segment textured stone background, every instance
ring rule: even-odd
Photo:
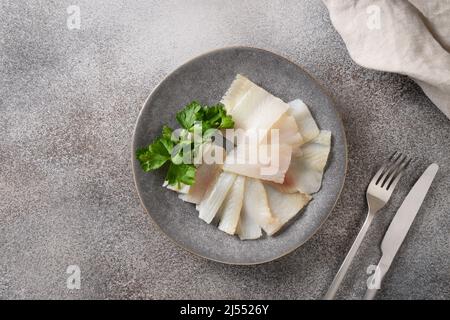
[[[326,10],[319,0],[297,1],[252,0],[214,1],[24,1],[2,0],[1,4],[0,139],[0,298],[265,298],[314,299],[322,297],[358,231],[366,214],[364,191],[376,167],[393,150],[403,151],[416,158],[416,164],[402,181],[388,209],[380,213],[360,251],[339,296],[348,300],[363,296],[366,278],[365,268],[379,258],[379,244],[385,229],[408,189],[429,162],[439,162],[441,170],[392,267],[379,299],[450,299],[450,197],[450,123],[411,80],[403,76],[366,70],[351,61],[340,38],[331,25]],[[260,266],[227,266],[198,258],[174,245],[155,225],[141,207],[132,180],[130,157],[131,136],[140,107],[153,87],[180,64],[204,51],[230,45],[256,46],[279,53],[304,66],[331,92],[343,117],[349,144],[349,169],[344,191],[333,213],[317,234],[301,248],[280,260]],[[72,264],[81,266],[82,281],[80,290],[67,290],[66,285],[66,267]],[[68,30],[66,7],[72,3],[81,7],[81,30]]]

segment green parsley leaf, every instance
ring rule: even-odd
[[[167,172],[166,179],[171,186],[177,184],[180,188],[181,184],[191,185],[195,183],[195,177],[196,169],[193,164],[177,164],[171,163]]]
[[[172,139],[172,134],[173,130],[169,127],[168,126],[164,126],[162,130],[162,134],[160,138],[159,139],[164,146],[170,155],[174,147],[174,142]]]
[[[227,113],[223,104],[219,103],[218,104],[210,107],[205,106],[203,110],[203,121],[204,131],[205,131],[211,128],[230,128],[234,127],[234,122],[231,117]]]
[[[136,153],[136,156],[140,163],[142,170],[146,172],[160,168],[166,162],[171,158],[171,156],[166,147],[161,140],[162,139],[158,139],[155,141],[146,148],[138,149]]]
[[[197,101],[193,101],[184,108],[184,109],[177,113],[176,118],[177,120],[184,129],[191,131],[193,131],[194,127],[200,124],[202,125],[202,132],[212,128],[220,128],[218,129],[233,128],[234,126],[234,122],[231,117],[227,113],[223,104],[219,103],[215,105],[211,106],[204,106],[200,105]]]
[[[231,116],[230,115],[226,115],[226,111],[224,115],[222,115],[221,122],[218,128],[221,129],[225,129],[234,128],[234,124],[235,124]]]
[[[163,126],[162,135],[147,147],[136,150],[136,156],[139,161],[142,168],[144,172],[146,172],[160,168],[165,163],[171,158],[171,153],[175,143],[171,139],[171,137],[173,130],[167,126]]]
[[[190,130],[194,124],[196,120],[201,120],[202,114],[202,106],[196,101],[194,101],[189,104],[183,109],[176,114],[176,118],[179,124],[185,129]]]

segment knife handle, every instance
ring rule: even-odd
[[[364,300],[373,300],[375,297],[378,291],[378,289],[367,289],[367,290],[363,299]]]
[[[381,286],[382,280],[383,282],[384,277],[389,269],[391,264],[389,261],[391,261],[388,256],[384,254],[381,258],[376,268],[374,278],[375,276],[375,283]],[[363,299],[366,300],[373,300],[375,297],[380,288],[372,288],[368,287],[368,288]]]

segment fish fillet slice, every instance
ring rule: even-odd
[[[264,133],[260,135],[260,140],[263,139],[269,130],[288,109],[288,105],[279,99],[274,97],[269,94],[262,99],[259,99],[262,97],[256,97],[250,92],[233,110],[231,114],[235,123],[235,127],[246,130],[254,130]],[[250,89],[250,91],[257,91],[256,89]],[[253,101],[247,101],[249,100],[255,100]]]
[[[221,166],[216,164],[201,164],[197,169],[195,177],[195,184],[191,186],[186,194],[180,194],[178,197],[184,201],[196,204],[199,204],[203,198],[207,190],[210,186],[217,178],[221,171]]]
[[[236,175],[231,173],[222,172],[214,183],[210,186],[206,192],[204,197],[200,203],[198,208],[199,212],[199,218],[210,224],[212,220],[213,220],[227,195],[236,178]]]
[[[246,93],[254,84],[249,80],[245,77],[239,74],[238,74],[228,90],[221,100],[221,103],[224,104],[226,110],[229,114],[235,106],[235,105],[239,103]]]
[[[297,99],[289,103],[290,109],[289,107],[288,113],[293,116],[296,122],[299,129],[300,133],[303,138],[303,142],[306,143],[316,137],[319,133],[319,129],[306,104],[300,99]]]
[[[189,191],[184,194],[179,195],[179,198],[184,201],[196,204],[200,203],[211,184],[215,182],[222,169],[222,165],[214,163],[211,164],[203,162],[197,168],[195,176],[195,183],[187,190]],[[203,154],[210,153],[220,148],[219,146],[210,144],[205,146]]]
[[[291,165],[286,175],[298,191],[309,194],[315,193],[320,189],[323,175],[323,172],[326,165],[331,145],[331,131],[322,130],[319,135],[308,143],[302,146],[302,155],[299,157],[293,157],[292,160]]]
[[[276,189],[280,192],[285,193],[297,193],[298,191],[296,186],[295,183],[294,177],[290,168],[286,173],[283,183],[275,183],[271,181],[265,181],[265,183],[271,186]]]
[[[244,202],[243,206],[246,213],[269,235],[273,234],[280,229],[282,225],[278,219],[278,218],[273,215],[269,207],[267,195],[263,185],[261,181],[257,179],[247,178],[246,180],[245,189]]]
[[[299,146],[303,143],[303,139],[299,131],[299,129],[295,120],[293,117],[285,113],[274,125],[271,129],[278,130],[279,135],[278,136],[279,140],[278,143],[281,143],[290,145],[294,148]],[[267,136],[268,144],[272,143],[272,136],[270,131]]]
[[[228,104],[228,107],[235,123],[235,128],[245,129],[243,130],[258,129],[268,131],[279,118],[289,109],[289,105],[285,103],[280,99],[275,97],[263,89],[241,75],[238,75],[234,84],[234,89],[230,88],[222,101]]]
[[[219,214],[221,216],[219,225],[218,226],[219,229],[231,235],[235,234],[243,204],[245,183],[245,177],[241,176],[237,176],[231,189],[225,199]]]
[[[257,149],[246,144],[240,144],[227,155],[223,168],[224,171],[259,179],[283,183],[287,171],[291,162],[292,148],[291,146],[283,144],[275,146],[276,145],[259,145]],[[262,154],[268,157],[264,160],[261,154]],[[265,163],[266,159],[268,163]],[[262,151],[260,155],[260,150]]]
[[[267,193],[269,204],[270,209],[274,216],[276,216],[282,225],[286,224],[289,220],[293,218],[302,208],[308,204],[312,197],[310,195],[301,193],[300,192],[289,194],[283,193],[279,191],[275,188],[269,185],[264,185]]]
[[[248,91],[242,98],[239,103],[237,103],[230,113],[232,116],[235,123],[235,128],[247,130],[254,127],[256,118],[260,118],[255,116],[259,107],[264,104],[266,106],[271,102],[270,95],[262,89],[258,87],[251,87]],[[276,121],[275,119],[273,123]]]
[[[262,236],[262,232],[261,228],[252,218],[245,209],[243,206],[241,213],[240,219],[238,225],[237,230],[236,230],[238,235],[241,240],[251,240],[260,238]]]

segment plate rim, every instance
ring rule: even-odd
[[[133,179],[136,191],[138,195],[141,206],[145,213],[149,215],[153,222],[161,232],[179,247],[196,256],[208,260],[228,265],[242,265],[240,266],[266,264],[273,261],[278,260],[294,252],[302,246],[313,237],[328,219],[335,208],[338,200],[340,199],[345,184],[348,168],[348,146],[345,129],[341,115],[336,106],[336,102],[334,98],[322,84],[303,67],[297,63],[280,54],[279,53],[253,46],[245,46],[239,45],[237,46],[226,46],[210,50],[193,57],[179,65],[164,76],[152,90],[144,101],[137,116],[133,130],[131,145],[131,159]],[[137,182],[136,173],[135,151],[137,127],[146,105],[166,79],[179,69],[197,59],[222,51],[234,49],[254,50],[275,55],[301,69],[307,76],[313,80],[331,102],[331,106],[335,111],[342,134],[344,145],[344,169],[342,182],[335,200],[333,204],[328,212],[312,233],[297,245],[282,254],[272,258],[261,261],[253,262],[233,262],[212,258],[194,251],[188,248],[167,234],[159,224],[153,219],[152,215],[146,207],[141,196],[140,189]]]

